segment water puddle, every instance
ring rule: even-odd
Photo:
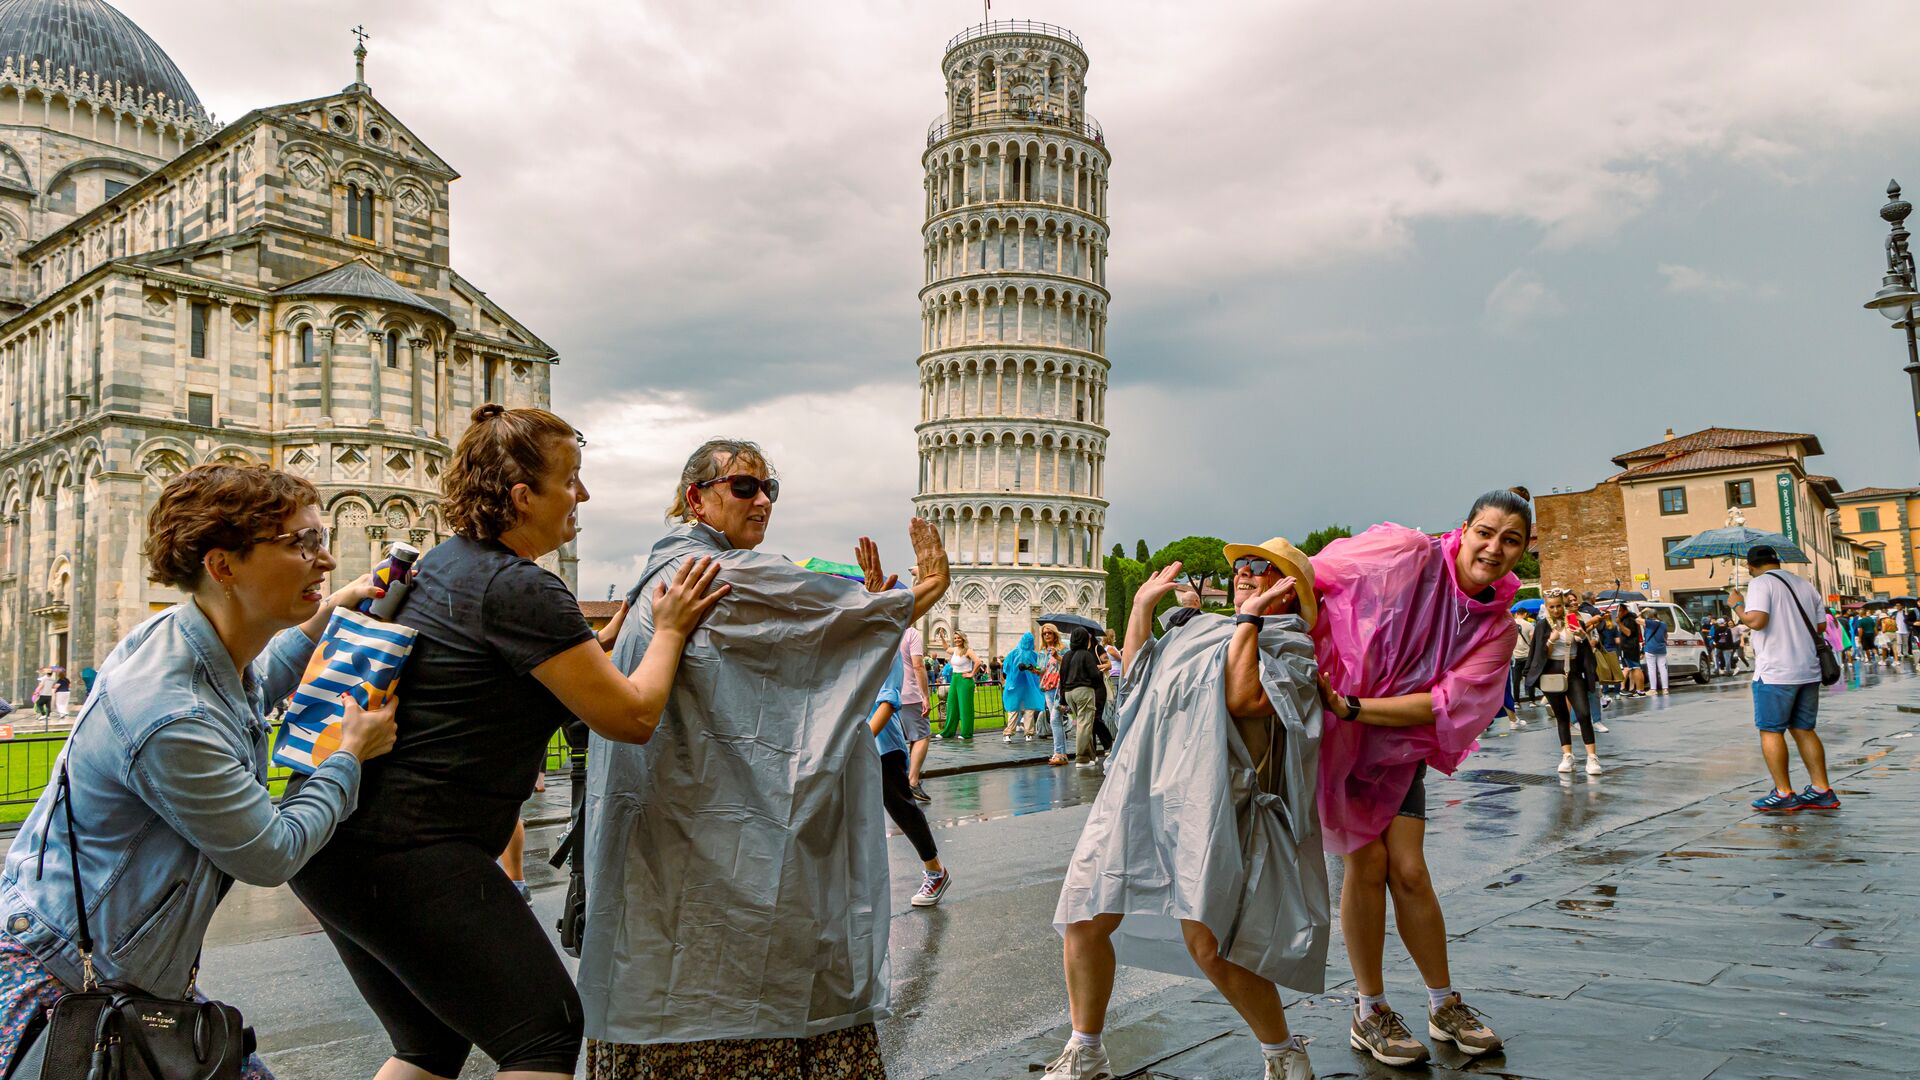
[[[1584,900],[1564,899],[1556,902],[1556,906],[1559,910],[1574,912],[1602,912],[1612,910],[1615,905],[1614,901],[1608,900]]]

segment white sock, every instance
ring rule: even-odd
[[[1102,1033],[1087,1033],[1074,1030],[1069,1041],[1069,1045],[1080,1045],[1089,1047],[1096,1050],[1101,1048],[1102,1038]]]
[[[1454,993],[1452,986],[1437,989],[1429,987],[1427,991],[1429,999],[1430,1012],[1435,1011],[1443,1005],[1447,997]]]
[[[1384,994],[1372,996],[1361,994],[1357,1006],[1358,1014],[1362,1020],[1368,1019],[1374,1015],[1376,1005],[1386,1005],[1387,999]]]
[[[1305,1051],[1305,1044],[1301,1036],[1293,1035],[1286,1041],[1278,1044],[1260,1043],[1263,1055],[1276,1055],[1287,1050]]]

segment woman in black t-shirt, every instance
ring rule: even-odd
[[[631,678],[615,669],[563,580],[534,562],[576,536],[576,507],[590,498],[579,477],[581,439],[572,427],[549,411],[485,405],[475,410],[443,481],[444,511],[455,534],[419,557],[409,596],[395,620],[419,632],[402,681],[395,750],[364,771],[357,811],[291,884],[319,920],[395,1047],[382,1077],[457,1077],[475,1044],[505,1073],[572,1077],[582,1040],[582,1010],[572,981],[540,925],[495,859],[508,842],[553,734],[575,715],[607,739],[644,744],[658,724],[687,636],[724,593],[712,560],[692,560],[653,598],[657,633]]]

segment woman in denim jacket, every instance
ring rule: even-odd
[[[64,753],[78,853],[70,845],[56,772],[7,853],[0,891],[0,1075],[8,1074],[57,998],[94,980],[130,983],[160,996],[189,992],[204,934],[226,886],[236,879],[264,887],[284,883],[323,845],[356,804],[363,761],[386,752],[395,741],[394,702],[365,713],[347,698],[341,750],[325,758],[301,790],[275,806],[265,785],[269,746],[265,711],[295,688],[334,607],[380,594],[369,575],[328,597],[326,575],[335,567],[311,483],[264,467],[220,464],[195,467],[168,483],[149,517],[146,550],[152,580],[187,592],[190,598],[137,626],[100,666],[97,682]],[[73,864],[77,860],[95,948],[89,956],[77,945]],[[248,1061],[249,1077],[268,1076],[256,1057]]]

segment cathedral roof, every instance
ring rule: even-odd
[[[355,259],[339,266],[277,290],[280,297],[315,296],[357,298],[410,307],[427,312],[444,319],[449,318],[445,311],[395,282],[374,268],[363,259]]]
[[[96,82],[111,82],[152,93],[162,93],[190,112],[203,111],[200,99],[174,62],[137,24],[103,0],[0,0],[0,57],[11,58],[22,74],[37,60],[44,76],[89,74]]]

